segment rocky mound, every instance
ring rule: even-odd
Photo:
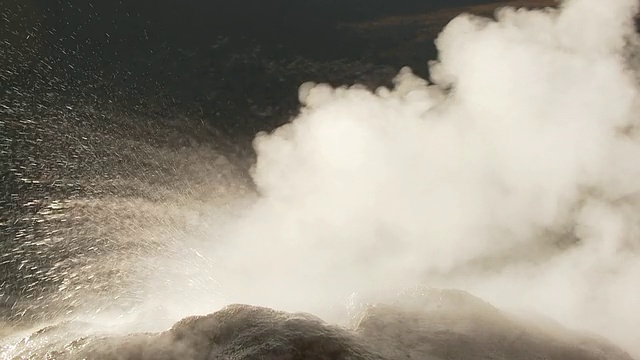
[[[170,330],[156,334],[139,334],[120,337],[84,337],[64,345],[59,341],[50,347],[26,348],[26,344],[42,344],[45,339],[59,339],[57,334],[78,331],[83,324],[64,324],[42,330],[21,343],[25,348],[16,358],[95,359],[101,360],[146,359],[160,360],[181,359],[195,360],[202,359],[307,359],[489,359],[532,360],[537,359],[577,360],[632,359],[629,355],[606,340],[575,333],[555,325],[519,320],[464,292],[449,290],[421,290],[410,294],[394,304],[370,306],[366,308],[352,329],[331,325],[312,315],[282,312],[271,309],[246,305],[232,305],[210,315],[191,317],[179,321]]]

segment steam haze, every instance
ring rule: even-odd
[[[467,289],[499,306],[541,313],[572,327],[608,336],[640,355],[636,325],[640,323],[639,298],[640,258],[638,252],[640,145],[637,132],[638,89],[636,68],[630,63],[635,35],[633,19],[638,3],[634,0],[575,0],[564,2],[559,10],[501,9],[494,20],[465,15],[455,18],[438,37],[439,60],[430,64],[432,82],[426,82],[404,68],[396,78],[394,89],[378,88],[374,93],[360,86],[334,88],[324,84],[305,83],[300,89],[302,108],[295,120],[269,134],[259,134],[254,143],[258,157],[253,176],[261,196],[218,252],[221,261],[219,279],[232,300],[328,315],[326,306],[344,304],[354,292],[362,300],[377,298],[419,284]]]

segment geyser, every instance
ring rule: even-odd
[[[453,20],[436,40],[440,58],[430,64],[431,80],[420,79],[408,69],[401,70],[392,89],[380,88],[373,91],[362,86],[340,87],[310,83],[300,86],[301,113],[287,125],[255,139],[257,161],[252,174],[260,196],[233,221],[214,229],[217,241],[184,241],[185,253],[205,260],[192,261],[178,250],[172,262],[155,259],[158,271],[144,277],[152,306],[179,309],[172,317],[212,311],[228,303],[245,303],[290,311],[312,312],[331,322],[341,322],[359,303],[384,303],[403,290],[421,285],[464,289],[500,307],[537,313],[575,329],[591,331],[611,339],[636,356],[640,356],[640,336],[635,328],[640,322],[640,182],[640,135],[638,127],[639,39],[633,23],[638,6],[637,0],[566,0],[556,9],[534,10],[503,8],[491,20],[464,14]],[[260,335],[270,339],[255,348],[269,353],[271,345],[293,345],[264,330],[264,324],[288,331],[305,321],[325,330],[316,318],[292,316],[262,308],[232,307],[207,317],[183,321],[157,338],[143,336],[123,342],[135,351],[166,343],[195,344],[213,355],[212,344],[225,355],[229,345],[249,359],[253,348],[241,341]],[[451,333],[437,309],[424,320],[419,313],[411,326],[441,326],[434,336]],[[363,331],[390,331],[384,309],[373,309],[384,316],[368,318]],[[341,343],[354,353],[362,350],[355,334],[349,333]],[[198,283],[195,293],[166,285],[168,272],[172,283]],[[500,319],[495,339],[519,327]],[[410,322],[410,313],[402,312],[397,327]],[[494,316],[497,310],[481,305],[481,315]],[[568,347],[579,340],[566,334]],[[343,334],[344,329],[331,327],[331,334]],[[209,333],[224,334],[210,343]],[[247,338],[233,333],[245,328]],[[182,332],[194,328],[193,339]],[[89,351],[101,351],[99,341]],[[195,351],[193,346],[172,351]],[[531,346],[545,348],[546,340]]]

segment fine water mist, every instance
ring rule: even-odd
[[[437,38],[438,59],[429,63],[430,80],[422,79],[405,67],[395,78],[393,87],[372,90],[362,85],[336,87],[308,82],[299,86],[300,113],[287,124],[270,133],[259,133],[253,142],[257,158],[251,173],[258,193],[238,192],[242,197],[223,206],[201,204],[196,216],[189,210],[191,202],[164,199],[167,208],[147,207],[146,212],[185,220],[186,228],[154,222],[154,243],[163,243],[158,251],[144,250],[127,260],[127,271],[134,280],[126,284],[136,293],[136,307],[113,321],[113,311],[87,317],[117,332],[161,330],[185,316],[212,312],[234,302],[313,313],[331,322],[345,324],[363,303],[383,302],[408,288],[419,286],[464,289],[503,309],[542,315],[572,328],[608,337],[635,356],[640,356],[640,336],[635,328],[640,322],[640,241],[640,183],[640,134],[638,130],[640,49],[634,23],[638,0],[566,0],[556,9],[536,10],[501,8],[492,19],[463,14],[451,21]]]

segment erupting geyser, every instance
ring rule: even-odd
[[[198,252],[214,259],[210,265],[224,300],[197,298],[195,308],[204,303],[247,303],[290,311],[308,311],[336,323],[346,316],[348,299],[370,303],[393,303],[393,294],[422,285],[464,289],[503,309],[535,312],[571,328],[602,335],[639,357],[640,291],[640,214],[639,41],[634,22],[638,0],[566,0],[556,9],[532,10],[505,8],[498,11],[494,20],[464,14],[453,20],[436,40],[440,58],[430,64],[431,81],[425,81],[404,68],[395,79],[395,88],[370,90],[361,86],[333,88],[324,84],[307,83],[300,87],[301,113],[288,124],[270,134],[259,134],[254,143],[258,158],[252,174],[260,196],[240,218],[224,230],[223,242],[197,244]],[[265,309],[233,307],[208,317],[183,322],[154,340],[136,338],[120,350],[144,359],[140,349],[152,348],[160,342],[185,347],[172,351],[194,359],[221,356],[251,357],[296,358],[312,347],[320,358],[395,358],[400,354],[417,358],[449,359],[437,344],[463,347],[445,335],[461,333],[470,352],[459,356],[498,354],[491,358],[530,359],[537,353],[555,359],[581,358],[616,359],[627,358],[612,346],[592,344],[549,323],[522,330],[523,348],[491,347],[521,328],[488,305],[477,305],[470,296],[459,304],[430,308],[436,298],[454,301],[458,296],[428,294],[429,301],[409,306],[399,300],[396,309],[371,308],[364,314],[368,322],[352,331],[328,326],[309,316],[288,316]],[[367,347],[378,331],[386,332],[389,313],[406,320],[408,332],[396,343]],[[304,324],[326,342],[316,346],[294,337],[305,333]],[[118,348],[117,340],[92,342],[85,351]],[[179,299],[171,289],[154,289],[153,297]],[[186,341],[182,330],[186,325],[197,338]],[[263,333],[266,322],[283,338]],[[481,336],[482,326],[492,323],[500,323]],[[551,333],[563,338],[550,346]],[[473,324],[470,334],[460,322]]]

